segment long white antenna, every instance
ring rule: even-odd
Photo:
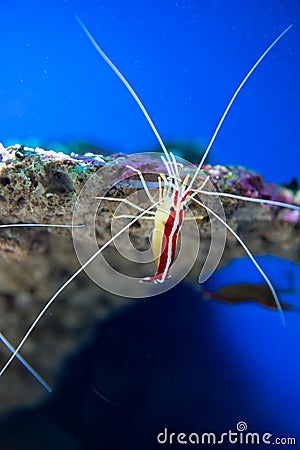
[[[51,388],[47,383],[20,354],[16,354],[16,357],[22,364],[33,376],[47,391],[49,393],[53,392]],[[13,355],[15,351],[15,349],[8,340],[4,337],[2,333],[0,333],[0,339],[6,347],[10,350]]]
[[[11,356],[6,363],[2,368],[0,372],[1,377],[7,368],[18,354],[21,348],[40,320],[54,301],[63,290],[96,258],[109,245],[119,236],[127,230],[132,225],[154,208],[158,206],[161,201],[161,199],[146,209],[138,215],[130,222],[119,231],[101,247],[82,265],[79,268],[72,276],[68,278],[66,282],[56,291],[37,316],[23,337],[21,341]]]
[[[201,188],[202,189],[196,189],[195,192],[201,193],[206,195],[222,197],[226,197],[240,200],[252,202],[256,203],[269,205],[281,207],[295,210],[300,212],[300,206],[283,202],[278,201],[259,198],[255,198],[244,196],[228,193],[224,193],[216,191],[206,191]]]
[[[265,273],[256,260],[254,256],[249,249],[245,243],[235,231],[235,230],[226,223],[222,218],[206,205],[194,198],[191,199],[210,213],[228,229],[233,236],[234,236],[244,249],[245,251],[256,268],[262,276],[267,284],[273,296],[276,305],[280,315],[283,325],[286,325],[285,319],[281,305],[279,299],[275,290],[270,280]]]
[[[54,224],[30,223],[14,223],[12,224],[0,224],[0,228],[5,228],[24,227],[43,227],[48,228],[46,227],[66,228],[81,228],[86,226],[83,224],[79,225],[65,224]]]
[[[124,76],[117,67],[106,54],[99,45],[79,17],[76,14],[75,16],[79,24],[96,50],[109,66],[125,86],[132,96],[138,105],[144,115],[146,119],[157,139],[163,151],[164,152],[169,163],[171,166],[171,160],[169,154],[163,141],[149,114],[143,104],[139,97],[133,88]]]
[[[234,93],[229,102],[215,130],[204,154],[191,181],[187,189],[187,190],[191,189],[195,180],[198,175],[205,160],[213,144],[224,121],[231,107],[237,96],[249,78],[255,70],[260,63],[270,51],[283,36],[291,29],[292,25],[289,25],[269,46],[258,59],[246,75]]]

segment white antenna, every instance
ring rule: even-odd
[[[224,121],[233,103],[241,90],[249,78],[255,70],[260,63],[270,51],[283,36],[291,29],[292,25],[289,25],[269,46],[258,59],[243,79],[234,93],[225,109],[225,110],[214,132],[206,150],[187,189],[187,190],[191,189],[195,180],[198,175],[205,160],[213,144]]]
[[[21,363],[32,375],[47,391],[49,393],[53,392],[51,388],[47,383],[19,353],[16,353],[16,357]],[[0,333],[0,339],[6,347],[10,350],[13,355],[15,351],[15,349],[8,340],[4,337],[2,333]]]
[[[149,114],[143,104],[139,97],[133,88],[124,76],[117,67],[106,54],[99,45],[93,37],[79,17],[76,14],[75,16],[80,26],[83,30],[96,50],[109,66],[125,86],[132,96],[138,105],[144,115],[146,119],[157,139],[170,165],[171,165],[171,160],[169,154],[163,141]]]
[[[40,320],[54,301],[58,296],[78,275],[84,271],[84,269],[118,237],[128,229],[141,218],[161,203],[161,199],[148,208],[144,210],[139,214],[131,221],[119,231],[91,256],[88,259],[85,263],[81,265],[73,275],[66,280],[61,287],[57,290],[46,304],[42,309],[26,332],[18,346],[13,351],[13,353],[9,359],[0,371],[0,376],[2,376],[8,367],[14,359],[18,355],[21,348]]]

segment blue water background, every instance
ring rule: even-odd
[[[2,5],[0,9],[1,62],[0,107],[0,137],[5,145],[13,143],[88,141],[113,151],[130,152],[150,150],[157,146],[156,140],[137,106],[121,83],[96,53],[75,20],[74,14],[78,14],[101,45],[130,81],[144,102],[164,141],[192,142],[202,146],[206,145],[232,93],[254,61],[277,35],[290,24],[295,25],[266,58],[251,78],[236,101],[212,149],[211,158],[212,163],[245,165],[258,171],[268,181],[284,183],[299,175],[300,123],[300,2],[290,0],[209,2],[196,0],[186,1],[135,2],[109,1],[69,1],[35,2],[30,0]],[[287,327],[282,327],[278,314],[254,305],[230,306],[213,303],[210,307],[216,320],[209,332],[220,336],[220,353],[225,338],[237,366],[241,368],[246,389],[256,397],[258,410],[270,416],[271,432],[276,434],[275,423],[281,433],[299,438],[300,372],[299,348],[300,316],[298,312],[287,313]],[[285,283],[285,273],[292,270],[295,280],[299,279],[299,267],[276,259],[263,261],[263,265],[276,284]],[[251,280],[233,277],[231,282],[248,281],[261,282],[260,277],[256,273]],[[297,282],[292,302],[300,307],[299,288]],[[244,266],[239,266],[235,274],[245,274]],[[245,417],[232,417],[232,426]],[[195,323],[201,325],[201,317],[195,317]],[[224,282],[226,274],[224,269],[220,276]],[[229,268],[230,277],[235,272]]]

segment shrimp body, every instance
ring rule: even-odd
[[[158,207],[154,219],[154,229],[152,239],[152,248],[154,259],[156,266],[156,273],[152,276],[144,278],[143,281],[153,281],[156,283],[162,283],[169,278],[169,270],[175,258],[178,237],[184,218],[184,202],[178,200],[178,192],[176,189],[172,197],[165,197],[162,202]]]
[[[184,212],[186,208],[186,204],[192,191],[187,185],[189,174],[182,180],[181,173],[182,165],[177,162],[173,154],[170,152],[167,158],[162,157],[168,176],[161,174],[158,180],[159,184],[159,201],[154,218],[154,228],[152,238],[152,249],[157,272],[152,276],[144,278],[142,281],[152,281],[155,283],[162,283],[170,277],[169,272],[175,258],[179,233],[182,227],[184,219]],[[161,179],[164,183],[163,191],[161,185]]]

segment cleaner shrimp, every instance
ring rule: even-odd
[[[205,210],[224,227],[226,231],[232,234],[242,247],[267,284],[272,294],[281,318],[285,322],[281,306],[275,290],[270,280],[258,263],[254,256],[247,246],[234,229],[229,226],[216,212],[196,197],[198,194],[210,196],[225,197],[230,197],[235,199],[291,209],[300,211],[299,206],[277,201],[268,200],[210,191],[206,188],[209,181],[209,175],[204,172],[202,168],[222,125],[233,103],[247,81],[260,63],[276,44],[290,29],[292,24],[279,34],[252,66],[235,91],[225,109],[213,134],[204,154],[192,175],[182,175],[182,166],[172,153],[167,150],[163,141],[141,100],[127,80],[101,48],[80,19],[76,17],[82,29],[99,54],[118,77],[135,100],[141,110],[158,141],[163,152],[161,158],[166,173],[159,173],[157,178],[158,188],[158,201],[154,198],[148,187],[142,172],[131,166],[127,166],[133,175],[137,175],[147,197],[151,204],[148,208],[144,208],[127,199],[120,199],[97,196],[98,199],[117,201],[134,208],[136,215],[124,215],[131,221],[109,239],[81,265],[77,271],[70,277],[63,284],[52,296],[34,320],[24,336],[0,372],[2,376],[15,357],[19,355],[21,348],[46,312],[63,290],[101,254],[104,250],[133,225],[140,220],[154,220],[155,225],[152,240],[152,245],[156,270],[154,274],[139,281],[161,284],[168,282],[174,261],[179,234],[185,218],[185,210],[188,204],[193,202]],[[200,187],[195,184],[199,174],[203,177]]]

